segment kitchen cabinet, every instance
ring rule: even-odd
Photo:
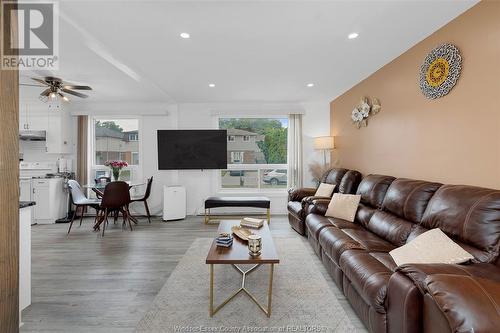
[[[63,178],[43,178],[39,179],[32,179],[32,193],[31,200],[36,202],[33,213],[35,222],[41,224],[50,224],[63,217],[66,215],[68,198],[66,193],[63,188],[64,181]]]
[[[62,103],[56,103],[50,104],[40,102],[40,105],[36,104],[35,108],[33,104],[24,105],[20,105],[19,122],[19,131],[32,130],[42,130],[46,131],[46,152],[58,154],[69,154],[73,152],[73,124],[72,117]]]
[[[36,204],[34,208],[34,216],[36,220],[46,220],[50,219],[50,198],[49,179],[34,179],[32,185],[33,196],[32,197]]]
[[[47,130],[47,141],[46,145],[48,154],[49,153],[68,154],[72,153],[73,148],[72,141],[72,120],[70,115],[67,110],[57,109],[59,110],[53,110],[49,115],[49,124]]]

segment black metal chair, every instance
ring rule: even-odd
[[[149,223],[151,223],[151,216],[147,202],[148,199],[151,193],[151,189],[152,185],[153,177],[150,177],[147,181],[147,185],[146,190],[143,196],[136,198],[134,198],[130,201],[133,202],[143,202],[145,208]]]

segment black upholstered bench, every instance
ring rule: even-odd
[[[266,214],[268,225],[270,222],[270,202],[269,198],[265,197],[210,197],[205,200],[205,223],[208,224],[212,219],[213,221],[210,211],[211,208],[229,207],[246,207],[261,208],[266,209],[267,214]]]

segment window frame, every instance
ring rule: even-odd
[[[104,165],[96,163],[96,154],[95,147],[96,143],[95,132],[95,120],[137,120],[138,124],[138,133],[141,133],[143,129],[142,124],[142,116],[122,115],[88,115],[88,127],[87,150],[87,178],[89,183],[92,183],[96,172],[100,171],[104,171],[111,177],[110,168]],[[138,140],[133,142],[138,142],[138,149],[132,153],[139,153],[138,163],[140,164],[134,165],[130,164],[125,170],[130,170],[131,181],[137,181],[142,179],[142,175],[143,157],[141,152],[143,152],[142,141],[138,134]]]
[[[254,188],[223,188],[222,183],[221,170],[216,170],[216,191],[219,193],[263,193],[280,195],[286,193],[290,185],[290,180],[289,175],[290,175],[288,150],[290,138],[287,131],[287,160],[286,164],[233,164],[228,161],[227,168],[228,171],[251,170],[257,170],[258,174],[258,186]],[[283,188],[261,188],[262,176],[262,171],[270,169],[280,169],[287,170],[287,185]],[[233,118],[248,119],[281,119],[285,118],[289,119],[289,114],[260,114],[256,115],[240,114],[224,114],[215,116],[216,128],[220,129],[219,124],[221,119]]]

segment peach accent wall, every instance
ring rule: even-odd
[[[496,188],[500,188],[500,1],[483,1],[472,8],[331,102],[331,132],[336,138],[336,146],[332,158],[340,166],[359,170],[362,174],[376,173],[457,184],[465,184]],[[429,100],[424,97],[418,85],[420,66],[428,52],[436,46],[446,42],[455,44],[462,52],[462,74],[456,85],[448,95],[436,100]],[[383,110],[369,119],[368,127],[356,128],[350,120],[351,111],[359,102],[362,96],[379,97]]]

